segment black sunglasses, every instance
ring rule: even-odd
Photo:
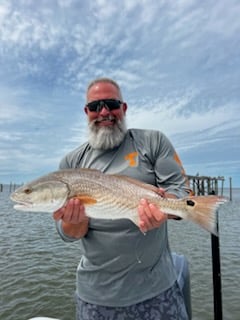
[[[89,111],[96,112],[100,112],[104,106],[107,110],[111,111],[117,109],[119,109],[121,105],[123,102],[119,100],[111,99],[103,99],[101,100],[97,100],[87,103],[86,106],[89,110]]]

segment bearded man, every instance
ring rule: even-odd
[[[71,199],[67,205],[55,212],[53,216],[56,221],[58,232],[64,241],[79,241],[81,252],[80,262],[77,269],[76,294],[76,320],[124,319],[145,320],[173,319],[184,320],[189,319],[184,302],[182,293],[177,282],[177,277],[168,243],[167,222],[167,215],[145,199],[141,200],[138,209],[140,221],[138,227],[130,221],[123,219],[116,220],[90,219],[85,214],[85,208],[78,199]],[[124,102],[119,85],[110,78],[100,78],[91,82],[87,89],[85,112],[88,118],[89,138],[87,142],[64,157],[60,164],[60,169],[73,168],[88,168],[97,169],[103,172],[125,175],[159,187],[159,193],[168,197],[185,197],[188,193],[188,187],[181,163],[172,145],[162,132],[150,130],[131,129],[127,130],[125,118],[128,105]],[[174,215],[168,218],[175,219]]]

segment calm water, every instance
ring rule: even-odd
[[[79,257],[78,244],[66,244],[58,237],[53,220],[49,214],[33,214],[21,212],[17,212],[12,209],[12,204],[8,198],[9,194],[7,190],[0,194],[0,320],[26,320],[35,316],[45,316],[54,317],[64,320],[74,320],[74,307],[75,273]],[[190,264],[192,291],[193,320],[208,320],[213,319],[212,278],[211,267],[211,243],[209,234],[191,223],[185,221],[175,222],[169,223],[170,241],[172,250],[187,256]],[[234,189],[233,202],[223,206],[219,213],[219,226],[220,232],[223,308],[224,319],[235,320],[240,320],[240,265],[239,233],[240,223],[240,189]]]

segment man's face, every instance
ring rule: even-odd
[[[89,110],[90,106],[86,106],[84,109],[88,117],[89,127],[89,142],[92,147],[96,149],[105,149],[103,150],[111,149],[119,145],[123,141],[126,131],[125,115],[127,108],[127,104],[123,102],[118,104],[117,103],[118,108],[112,109],[108,105],[101,101],[101,103],[97,104],[100,108],[94,111]],[[109,99],[122,101],[122,97],[118,90],[113,84],[106,82],[99,82],[92,86],[89,90],[87,94],[87,103],[100,100],[104,100]]]
[[[127,104],[123,103],[120,108],[110,111],[103,107],[99,112],[91,111],[85,106],[85,111],[88,117],[89,122],[95,120],[95,125],[100,127],[103,126],[113,126],[117,120],[122,120],[125,114],[127,109]],[[99,82],[92,86],[89,90],[87,94],[87,103],[98,100],[105,99],[110,99],[123,100],[119,93],[117,88],[113,84],[106,82]],[[108,120],[111,119],[113,120]]]

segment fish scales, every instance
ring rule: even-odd
[[[129,177],[107,174],[101,172],[93,169],[67,169],[57,171],[41,177],[30,182],[19,188],[11,195],[11,199],[17,203],[13,208],[23,211],[53,212],[64,206],[69,199],[74,198],[79,198],[85,206],[87,215],[91,218],[104,219],[129,219],[138,226],[139,221],[138,210],[139,201],[143,198],[154,204],[165,213],[175,215],[198,224],[205,229],[217,235],[216,226],[216,212],[220,204],[228,201],[225,198],[216,196],[191,196],[181,199],[174,199],[162,198],[158,193],[158,188],[154,186],[144,183]]]

